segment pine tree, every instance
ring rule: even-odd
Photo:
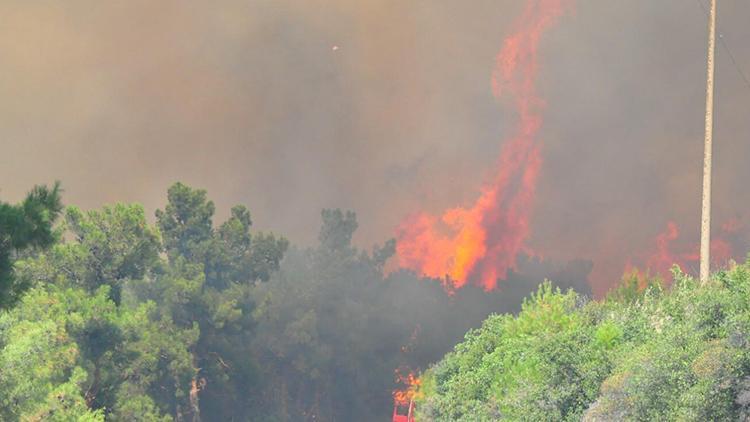
[[[7,308],[16,302],[20,296],[28,287],[27,283],[17,281],[13,274],[13,263],[16,257],[25,250],[41,248],[46,248],[55,242],[56,238],[53,228],[54,223],[61,213],[62,209],[60,183],[56,182],[51,189],[45,186],[35,186],[22,203],[16,205],[0,202],[0,308]]]

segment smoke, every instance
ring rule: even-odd
[[[514,132],[517,115],[504,103],[495,101],[487,82],[500,40],[513,31],[512,21],[523,12],[523,2],[482,0],[474,2],[293,0],[207,3],[188,1],[106,3],[10,0],[0,3],[0,140],[0,193],[5,201],[17,201],[32,184],[63,180],[66,202],[91,207],[116,201],[143,201],[151,211],[160,205],[167,185],[176,180],[207,188],[222,211],[239,202],[249,205],[257,228],[275,230],[303,244],[314,241],[320,208],[341,207],[357,210],[362,227],[355,241],[365,246],[388,239],[405,216],[419,211],[433,215],[474,202],[488,172]],[[680,228],[677,250],[698,240],[704,95],[706,18],[698,3],[679,0],[611,2],[579,0],[573,13],[545,33],[538,47],[537,91],[546,99],[544,124],[539,130],[541,165],[525,244],[536,254],[562,262],[578,259],[593,260],[591,280],[598,295],[619,278],[629,258],[636,264],[671,220]],[[718,46],[714,197],[715,226],[732,219],[744,222],[750,198],[747,188],[750,122],[746,117],[750,93],[725,51]],[[740,0],[726,0],[719,5],[719,31],[745,73],[750,72],[750,9]],[[749,245],[745,236],[733,239],[734,253],[743,254]]]

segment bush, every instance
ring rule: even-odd
[[[750,267],[747,263],[715,274],[711,283],[704,286],[676,270],[673,287],[666,291],[658,280],[639,281],[631,275],[606,300],[586,302],[573,291],[563,292],[553,289],[547,281],[525,302],[518,316],[495,315],[486,320],[482,327],[467,334],[466,339],[442,360],[423,374],[417,410],[421,420],[535,420],[565,421],[570,420],[740,420],[750,415]]]

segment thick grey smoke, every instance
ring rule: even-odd
[[[507,107],[494,101],[488,85],[494,57],[520,8],[520,1],[400,1],[294,0],[201,2],[193,1],[67,2],[10,0],[0,3],[0,196],[14,201],[33,184],[62,179],[68,202],[90,207],[113,201],[140,201],[152,210],[161,205],[167,185],[176,180],[207,188],[222,210],[237,202],[248,204],[259,228],[275,230],[304,243],[314,240],[321,207],[343,207],[357,210],[362,227],[356,241],[364,246],[387,239],[403,216],[418,209],[438,210],[473,200],[514,120]],[[697,0],[579,1],[557,27],[545,34],[538,92],[546,99],[542,177],[532,227],[531,247],[546,257],[560,260],[591,258],[596,272],[617,278],[627,257],[649,246],[670,219],[678,222],[686,238],[697,238],[704,83],[706,18]],[[746,157],[750,156],[750,91],[721,47],[717,72],[715,214],[717,221],[743,216],[750,202]],[[750,74],[750,6],[743,0],[721,1],[718,27],[744,71]]]

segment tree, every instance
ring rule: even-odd
[[[41,186],[34,187],[21,204],[15,205],[0,202],[0,309],[9,307],[17,301],[29,285],[16,280],[13,274],[13,260],[26,249],[39,249],[49,247],[56,239],[56,235],[53,230],[53,225],[62,211],[60,183],[55,183],[52,188]]]
[[[101,211],[94,210],[83,213],[79,208],[69,207],[66,211],[66,219],[70,232],[75,236],[76,242],[61,247],[61,254],[69,258],[70,263],[60,262],[55,264],[62,267],[79,268],[80,272],[76,274],[75,281],[91,292],[103,285],[110,286],[111,299],[119,305],[123,281],[130,279],[134,280],[143,278],[149,269],[158,264],[161,241],[157,230],[146,223],[143,206],[119,204],[103,207]]]
[[[252,283],[256,281],[267,281],[273,271],[277,270],[284,252],[288,246],[288,240],[268,234],[258,233],[253,236],[250,232],[252,223],[249,212],[246,207],[239,205],[232,208],[230,218],[215,231],[212,221],[215,207],[212,201],[208,200],[205,190],[191,188],[181,183],[176,183],[168,189],[168,202],[164,210],[156,210],[156,217],[163,236],[165,248],[172,262],[181,257],[187,261],[203,265],[207,285],[219,289],[225,289],[232,283]]]
[[[215,209],[214,202],[207,200],[206,190],[193,189],[179,182],[171,186],[168,190],[168,202],[164,210],[156,210],[157,221],[163,235],[165,248],[171,258],[182,256],[189,260],[195,258],[200,259],[200,255],[205,253],[203,246],[212,239],[213,232],[212,219]]]
[[[0,419],[63,420],[99,420],[105,416],[110,420],[159,420],[189,405],[190,383],[196,373],[189,350],[197,341],[198,329],[192,326],[179,326],[151,300],[138,298],[139,292],[155,290],[175,280],[166,271],[159,255],[161,245],[158,230],[147,223],[141,205],[118,205],[84,213],[74,207],[67,210],[65,227],[70,230],[70,241],[55,244],[50,250],[17,262],[17,278],[33,287],[13,311],[0,315],[0,368]]]
[[[268,234],[250,232],[252,223],[249,211],[243,206],[233,206],[230,218],[215,229],[212,221],[215,208],[204,190],[194,189],[177,182],[168,189],[168,202],[165,209],[156,211],[157,221],[162,233],[171,271],[187,268],[196,268],[201,274],[188,295],[184,302],[173,302],[166,295],[159,298],[170,304],[172,318],[184,326],[193,325],[199,327],[200,337],[190,351],[193,357],[193,366],[200,369],[192,381],[194,387],[191,406],[193,419],[199,418],[201,413],[227,419],[238,418],[246,412],[252,401],[243,393],[253,385],[257,370],[249,356],[249,347],[255,322],[253,312],[255,305],[252,290],[256,283],[269,280],[271,274],[279,268],[280,262],[288,246],[288,240]],[[199,396],[209,398],[199,406]]]

